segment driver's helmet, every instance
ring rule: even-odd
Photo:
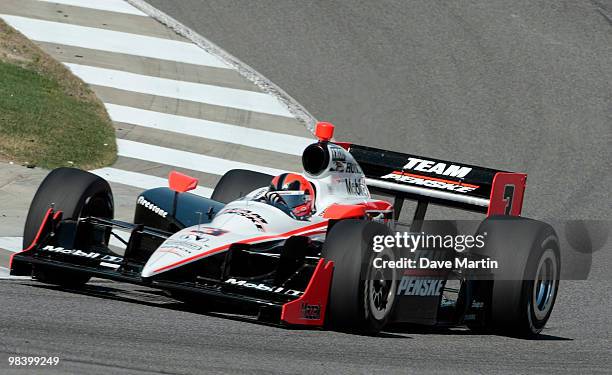
[[[301,175],[293,173],[284,173],[273,178],[270,185],[268,193],[277,197],[275,199],[282,199],[282,203],[287,206],[296,218],[304,220],[309,218],[314,212],[315,193],[312,184]]]

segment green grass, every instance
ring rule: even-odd
[[[112,164],[116,157],[116,147],[114,129],[101,103],[85,95],[76,94],[66,89],[66,85],[59,82],[53,74],[45,75],[38,73],[39,69],[23,67],[0,61],[0,157],[22,164],[39,166],[45,168],[53,168],[61,166],[72,166],[88,169]]]

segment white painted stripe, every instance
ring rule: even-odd
[[[135,7],[122,0],[38,0],[44,2],[74,6],[121,13],[142,16],[147,16],[147,15]]]
[[[14,252],[18,252],[22,250],[22,245],[23,237],[0,237],[0,249],[8,250],[9,251]]]
[[[222,175],[232,169],[243,169],[252,170],[273,175],[277,175],[287,172],[282,170],[229,160],[183,151],[147,144],[121,139],[117,139],[118,153],[121,156],[143,160],[151,162],[180,167],[217,175]]]
[[[112,231],[125,241],[127,242],[129,239],[131,235],[131,233],[127,231],[115,229]]]
[[[111,236],[109,240],[109,245],[112,246],[122,249],[126,249],[126,245],[119,240],[113,236]],[[128,241],[130,237],[130,233],[125,231],[114,229],[112,231],[125,241],[128,242]]]
[[[250,78],[263,91],[275,96],[287,106],[294,115],[296,119],[300,120],[310,132],[314,133],[314,127],[316,120],[308,111],[293,98],[272,82],[236,57],[223,50],[213,43],[175,19],[157,9],[149,4],[144,0],[126,0],[140,9],[151,17],[174,30],[179,34],[208,51],[216,56],[220,56],[226,63],[238,71],[242,76]]]
[[[6,279],[25,280],[29,280],[32,278],[29,276],[10,276],[10,272],[9,269],[2,267],[0,267],[0,279]]]
[[[23,250],[22,245],[23,237],[0,237],[0,249],[7,250],[11,252],[19,252]],[[130,234],[129,232],[114,229],[114,231],[116,234],[127,242],[129,240]],[[109,244],[124,249],[125,245],[115,237],[111,236]]]
[[[312,139],[262,130],[243,127],[205,120],[157,112],[113,104],[104,103],[112,120],[141,126],[145,127],[230,143],[292,155],[301,156],[305,148],[315,141]]]
[[[121,184],[140,188],[144,190],[160,187],[168,186],[168,182],[167,179],[149,175],[124,170],[109,167],[89,171],[103,178],[108,181]],[[211,196],[213,189],[206,187],[199,186],[190,192],[207,198]]]
[[[9,15],[0,14],[0,17],[27,37],[33,40],[99,50],[174,61],[230,69],[232,69],[216,57],[192,43],[128,33],[68,24]]]
[[[204,84],[143,75],[116,70],[69,63],[65,63],[72,72],[87,83],[147,94],[192,101],[227,107],[288,117],[293,117],[286,107],[279,102],[276,98],[264,93],[250,91]]]
[[[120,264],[116,264],[104,262],[101,262],[100,265],[101,266],[107,267],[115,269],[118,269],[120,266]]]

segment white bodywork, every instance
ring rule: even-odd
[[[212,222],[183,229],[169,237],[151,256],[142,271],[142,277],[149,277],[227,250],[233,243],[244,243],[253,244],[275,240],[283,240],[296,235],[301,235],[324,238],[328,222],[323,216],[325,209],[333,204],[360,204],[371,200],[362,171],[349,152],[337,145],[331,143],[327,145],[331,157],[328,166],[318,175],[303,174],[316,188],[315,213],[309,220],[295,220],[278,208],[255,199],[265,192],[267,188],[258,189],[245,197],[227,204],[214,218]]]

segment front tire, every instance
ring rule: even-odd
[[[379,253],[373,251],[373,244],[374,236],[391,234],[389,228],[382,224],[360,220],[345,220],[335,224],[328,234],[323,248],[322,255],[325,259],[334,261],[334,268],[327,309],[327,315],[328,325],[333,329],[357,332],[367,334],[375,334],[381,331],[392,316],[395,305],[397,286],[397,273],[388,268],[378,269],[373,266],[374,258],[379,257],[385,260],[395,260],[394,249],[386,248]]]
[[[93,174],[82,170],[71,168],[59,168],[50,172],[40,185],[33,199],[29,209],[24,230],[23,245],[26,249],[33,241],[40,226],[45,214],[53,203],[55,211],[62,211],[62,219],[71,219],[76,220],[83,216],[94,216],[112,219],[114,212],[114,206],[111,188],[105,180]],[[32,273],[34,278],[42,282],[70,287],[80,287],[90,279],[89,275],[77,272],[62,270],[41,266],[35,266]],[[77,228],[75,247],[79,245],[79,233]]]

